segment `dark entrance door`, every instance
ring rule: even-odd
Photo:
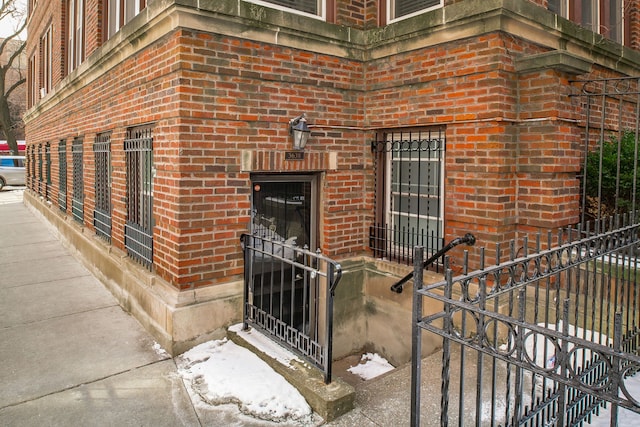
[[[253,186],[252,201],[252,232],[259,236],[285,241],[296,246],[309,248],[315,250],[316,241],[315,230],[315,217],[316,203],[315,178],[311,176],[284,176],[280,175],[276,177],[264,176],[256,176],[252,181]]]

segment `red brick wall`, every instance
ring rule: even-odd
[[[446,126],[447,146],[445,173],[445,235],[450,238],[473,230],[483,243],[508,241],[521,231],[574,223],[578,135],[570,123],[572,109],[567,97],[568,77],[554,71],[517,75],[513,65],[516,56],[540,53],[540,48],[499,32],[373,60],[367,63],[252,41],[187,30],[177,30],[122,63],[29,122],[29,144],[51,142],[55,160],[59,139],[67,139],[69,207],[73,190],[71,144],[75,136],[85,138],[85,226],[92,229],[93,187],[93,153],[91,147],[96,134],[111,130],[113,173],[113,247],[124,249],[123,228],[126,217],[126,183],[123,142],[127,127],[153,122],[155,178],[154,183],[154,270],[164,279],[183,290],[236,279],[243,273],[239,237],[250,228],[250,172],[240,169],[243,152],[252,153],[254,173],[285,172],[316,173],[322,175],[321,250],[332,257],[346,257],[367,253],[368,228],[373,222],[373,162],[368,142],[377,129],[433,125]],[[286,123],[304,111],[313,127],[304,162],[286,162],[281,154],[291,146]],[[352,23],[371,17],[372,2],[362,2],[351,12],[344,1],[337,4],[340,19]],[[53,170],[53,201],[57,200],[58,174]],[[89,23],[100,22],[99,16],[88,13]],[[330,154],[335,152],[336,168],[331,167]],[[88,45],[93,49],[99,42],[92,38]]]

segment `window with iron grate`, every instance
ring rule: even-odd
[[[59,178],[59,185],[58,204],[61,210],[64,212],[67,210],[67,147],[65,139],[59,141],[58,150]]]
[[[443,198],[444,160],[446,145],[444,128],[428,128],[397,131],[387,131],[379,132],[376,140],[372,143],[376,164],[376,223],[372,228],[370,234],[370,245],[376,256],[408,263],[412,262],[413,248],[418,245],[424,246],[426,255],[434,253],[442,247],[443,229]]]

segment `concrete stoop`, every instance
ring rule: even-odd
[[[232,327],[227,332],[228,338],[235,343],[252,351],[298,390],[307,401],[313,410],[327,422],[331,421],[352,410],[355,403],[355,388],[339,378],[333,378],[331,384],[325,384],[322,372],[316,367],[304,362],[283,347],[273,341],[273,345],[278,347],[278,352],[288,353],[289,357],[281,358],[274,357],[272,351],[262,348],[259,341],[249,339],[245,332],[236,327]],[[256,329],[250,329],[251,334],[260,334]]]

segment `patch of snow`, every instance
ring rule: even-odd
[[[625,408],[619,408],[618,413],[618,426],[640,426],[640,413],[636,413]],[[640,402],[640,374],[636,374],[635,376],[627,378],[624,382],[626,388],[629,393],[636,401]],[[611,418],[611,404],[607,404],[607,408],[601,410],[599,416],[593,417],[589,425],[599,427],[609,427]],[[619,396],[624,397],[624,396],[621,390]]]
[[[554,370],[555,365],[555,345],[551,340],[540,334],[533,333],[525,337],[525,351],[529,359],[541,368]],[[580,338],[607,346],[612,344],[612,339],[605,335],[594,331],[585,329],[568,324],[568,335]],[[620,408],[618,414],[618,426],[635,426],[640,425],[640,414],[636,413],[625,408]],[[590,425],[600,427],[610,427],[611,404],[607,404],[607,408],[601,410],[599,415],[592,418]],[[625,380],[625,386],[628,392],[636,401],[640,401],[640,375],[636,375]],[[572,353],[571,363],[575,371],[582,366],[583,361],[591,359],[591,349],[579,349]],[[552,330],[563,331],[563,325],[560,320],[557,325],[547,325],[543,323],[537,324]],[[574,348],[573,343],[568,343],[568,352]],[[621,390],[619,396],[624,397]]]
[[[265,335],[254,331],[250,328],[244,332],[242,329],[242,323],[229,327],[228,330],[237,334],[248,343],[259,349],[267,355],[286,366],[291,366],[290,362],[294,360],[303,364],[303,361],[293,354]]]
[[[367,353],[362,355],[360,363],[358,365],[350,367],[348,371],[363,378],[361,379],[367,380],[371,379],[390,371],[394,369],[394,368],[387,360],[375,353]]]
[[[170,357],[169,353],[158,343],[156,342],[155,341],[152,347],[156,354],[162,357]]]
[[[229,341],[224,339],[204,343],[193,348],[177,358],[178,372],[193,393],[199,396],[202,401],[209,405],[218,405],[235,404],[242,413],[257,418],[277,422],[294,420],[311,422],[313,415],[312,410],[302,395],[295,388],[252,352]]]

